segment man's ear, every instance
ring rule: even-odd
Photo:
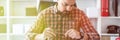
[[[77,7],[77,4],[75,2],[74,6]]]

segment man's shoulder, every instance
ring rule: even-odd
[[[55,6],[50,6],[52,7],[49,7],[45,9],[40,12],[39,11],[37,16],[38,18],[41,17],[46,17],[48,15],[53,14],[54,10],[53,11],[54,7]]]
[[[55,6],[51,6],[45,9],[38,13],[41,14],[49,14],[53,13],[55,8],[53,7]]]
[[[53,8],[54,10],[54,6],[51,6],[39,12],[38,13],[38,17],[41,16],[45,16],[53,13],[54,12]]]
[[[86,13],[81,9],[77,8],[74,10],[77,14],[83,15]]]

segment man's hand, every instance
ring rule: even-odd
[[[80,39],[81,38],[80,33],[81,32],[79,32],[74,29],[72,29],[68,30],[65,34],[66,37],[71,37],[73,39]]]
[[[54,32],[51,28],[46,28],[43,33],[45,37],[50,37],[48,38],[55,37],[56,36]]]
[[[35,40],[40,40],[51,39],[55,37],[56,37],[56,36],[53,31],[52,29],[48,28],[46,28],[42,34],[40,34],[36,35]]]
[[[38,34],[37,36],[36,34],[35,40],[45,40],[44,35],[42,34]]]
[[[90,40],[87,38],[89,38],[87,34],[85,32],[84,35],[83,40]]]

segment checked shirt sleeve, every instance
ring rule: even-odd
[[[38,14],[40,15],[37,16],[37,20],[35,22],[32,26],[30,30],[27,32],[27,36],[28,40],[35,40],[35,36],[38,34],[41,34],[45,28],[46,27],[45,16],[46,15],[42,14],[46,12],[42,12]]]
[[[81,13],[81,15],[80,20],[81,18],[80,22],[81,20],[81,25],[82,27],[81,28],[83,29],[84,33],[86,33],[89,37],[90,40],[100,40],[100,36],[99,35],[90,22],[89,18],[87,17],[83,11],[79,13]]]

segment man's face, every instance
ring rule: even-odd
[[[58,10],[62,12],[67,12],[73,10],[75,7],[75,0],[58,0]]]

